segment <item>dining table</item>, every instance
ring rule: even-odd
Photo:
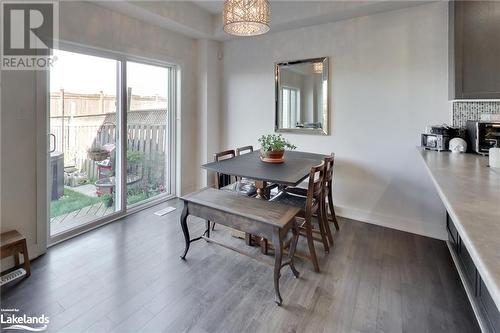
[[[284,157],[284,162],[276,164],[262,161],[260,158],[260,152],[259,150],[217,162],[212,162],[202,165],[204,169],[218,173],[253,180],[257,189],[257,198],[267,200],[269,199],[269,194],[267,190],[269,183],[285,186],[297,186],[308,177],[311,167],[320,164],[327,155],[309,152],[291,151],[286,151]]]
[[[273,184],[286,187],[293,186],[297,186],[308,177],[312,167],[320,164],[327,155],[309,152],[293,151],[286,151],[284,155],[284,162],[280,163],[271,163],[262,161],[260,157],[260,150],[219,161],[207,163],[201,166],[206,170],[231,176],[244,178],[254,181],[257,192],[256,199],[269,200],[270,196],[268,184]],[[267,254],[267,240],[262,239],[258,241],[261,245],[262,253]],[[253,236],[249,234],[244,234],[246,245],[252,245]]]

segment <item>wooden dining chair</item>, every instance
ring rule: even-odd
[[[238,156],[253,152],[253,146],[249,145],[250,146],[245,146],[237,148],[236,149],[236,156]],[[238,181],[253,182],[251,181],[241,177],[236,177],[237,181]]]
[[[239,156],[244,154],[253,152],[254,151],[253,146],[249,145],[250,146],[245,146],[237,148],[236,151],[236,155]]]
[[[215,188],[222,190],[234,192],[238,194],[252,197],[257,194],[257,190],[255,186],[251,183],[242,181],[236,178],[234,182],[231,175],[224,174],[220,173],[215,173]],[[231,149],[216,153],[215,152],[213,156],[214,162],[219,162],[227,159],[234,158],[236,155],[235,150]],[[210,232],[210,225],[211,221],[207,221],[207,232]],[[215,228],[215,221],[211,228],[213,231]]]
[[[327,214],[327,218],[333,222],[335,227],[338,232],[339,226],[334,207],[333,202],[333,178],[335,162],[335,155],[333,152],[330,156],[325,158],[324,160],[326,164],[325,181],[325,195],[324,199],[325,207],[325,213]],[[329,208],[331,214],[328,214],[328,209]],[[328,231],[329,231],[329,226],[327,223]],[[332,238],[331,244],[333,244],[333,240]],[[330,237],[331,237],[331,233],[329,232]]]
[[[253,146],[250,145],[246,146],[240,147],[236,149],[236,155],[238,156],[250,153],[254,151]],[[266,198],[271,198],[275,196],[277,192],[273,194],[273,190],[278,188],[278,185],[273,183],[267,183],[266,189],[265,189],[267,194]],[[250,182],[254,183],[254,182],[248,179],[242,178],[236,178],[246,182]]]
[[[324,191],[323,199],[324,209],[326,216],[325,221],[332,221],[337,231],[339,230],[339,226],[334,207],[333,202],[333,178],[335,162],[335,155],[333,152],[331,155],[324,158],[325,166]],[[307,196],[307,188],[299,187],[288,187],[284,190],[292,194],[304,196]],[[326,223],[325,228],[331,246],[333,246],[333,237],[328,223]],[[330,212],[329,214],[328,209]]]
[[[215,175],[215,188],[219,190],[234,192],[243,195],[251,197],[257,195],[257,188],[252,184],[247,182],[243,182],[235,177],[235,181],[233,183],[233,177],[229,175],[218,172]],[[234,157],[237,155],[233,149],[228,149],[214,154],[214,162],[218,162],[226,160]],[[207,221],[207,232],[210,232],[210,221]],[[214,230],[215,228],[215,222],[214,222],[211,229]]]
[[[285,191],[280,192],[275,198],[271,199],[271,201],[290,205],[302,208],[298,216],[305,221],[300,225],[300,234],[306,238],[308,244],[309,254],[304,257],[311,261],[316,272],[320,272],[319,263],[316,254],[314,242],[316,240],[321,241],[324,247],[325,252],[329,252],[329,248],[328,241],[324,227],[324,205],[322,204],[324,189],[325,161],[318,165],[311,168],[309,175],[308,187],[307,192],[307,196],[296,195]],[[314,215],[317,215],[321,238],[319,239],[313,236],[312,220]],[[297,256],[303,256],[299,254]]]
[[[255,196],[257,192],[256,187],[250,182],[244,182],[237,179],[233,182],[233,177],[230,175],[220,173],[216,173],[215,187],[218,189],[235,192],[242,195],[251,196]],[[214,155],[214,161],[219,162],[230,158],[234,158],[236,155],[234,150],[227,150],[222,152],[216,153]]]
[[[323,185],[323,190],[321,204],[323,205],[322,214],[323,212],[324,230],[329,241],[329,245],[333,247],[334,243],[333,236],[329,226],[328,215],[327,198],[330,193],[331,196],[331,186],[333,175],[334,159],[334,155],[333,155],[324,158],[325,166],[325,173]],[[336,227],[338,226],[335,218],[334,222]]]

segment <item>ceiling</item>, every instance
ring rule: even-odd
[[[223,5],[224,1],[194,1],[192,2],[201,7],[212,14],[219,14],[221,13],[223,9]]]
[[[236,38],[223,32],[221,15],[223,8],[224,1],[95,1],[100,5],[153,24],[196,38],[206,38],[218,40],[226,40]],[[364,16],[415,6],[432,1],[411,0],[399,1],[376,0],[368,1],[349,0],[341,1],[334,0],[326,1],[292,1],[270,0],[271,12],[270,33],[288,30]]]
[[[280,31],[299,28],[307,26],[337,21],[350,18],[375,14],[419,5],[431,1],[405,0],[407,1],[379,0],[364,1],[362,0],[349,0],[339,1],[335,0],[311,1],[300,1],[270,0],[271,18],[271,32],[275,31]],[[195,4],[213,15],[218,16],[220,21],[222,20],[221,15],[223,8],[224,1],[191,1]]]

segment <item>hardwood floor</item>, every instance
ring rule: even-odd
[[[32,262],[31,278],[2,289],[1,308],[18,307],[21,313],[50,316],[49,332],[161,332],[352,332],[479,332],[472,310],[444,242],[355,221],[341,219],[340,232],[335,235],[335,247],[325,256],[321,246],[317,245],[322,273],[314,273],[309,262],[298,259],[296,263],[302,277],[295,280],[289,270],[283,269],[280,288],[285,304],[278,308],[273,300],[272,268],[221,247],[201,241],[193,243],[185,263],[179,259],[184,243],[179,221],[180,209],[161,218],[152,213],[168,205],[162,204],[50,248],[47,254]],[[243,240],[233,238],[219,225],[212,235],[236,246],[246,247]],[[201,233],[204,223],[192,221],[189,228],[193,236]],[[177,199],[167,204],[181,207]],[[306,246],[302,237],[300,247]]]

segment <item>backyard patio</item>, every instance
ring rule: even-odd
[[[108,195],[99,197],[97,194],[96,186],[92,184],[88,184],[75,187],[65,186],[63,196],[59,199],[51,202],[51,207],[50,230],[53,235],[70,230],[81,225],[83,225],[115,212],[114,196]],[[132,187],[127,191],[127,205],[130,206],[143,201],[153,196],[161,193],[160,191],[152,192],[146,192],[140,188]]]
[[[56,111],[51,118],[51,133],[54,145],[57,149],[54,154],[57,158],[51,160],[53,194],[50,209],[50,234],[55,235],[99,219],[115,212],[116,189],[115,184],[117,139],[116,116],[111,105],[100,109],[104,113],[82,114],[66,114]],[[128,112],[126,158],[126,201],[129,206],[165,192],[167,176],[165,170],[167,126],[166,127],[167,109],[142,109]],[[70,94],[65,93],[61,96],[54,94],[52,102],[55,110],[67,104]],[[77,95],[78,98],[89,99],[88,95]],[[57,102],[59,97],[66,100]],[[104,96],[100,96],[101,100],[105,100]],[[82,109],[78,106],[75,110]]]
[[[99,218],[110,214],[114,212],[115,208],[113,206],[107,207],[103,201],[99,201],[91,205],[80,208],[68,213],[65,213],[56,217],[51,218],[50,223],[50,230],[53,235],[70,230],[81,225],[83,225],[98,219]]]

